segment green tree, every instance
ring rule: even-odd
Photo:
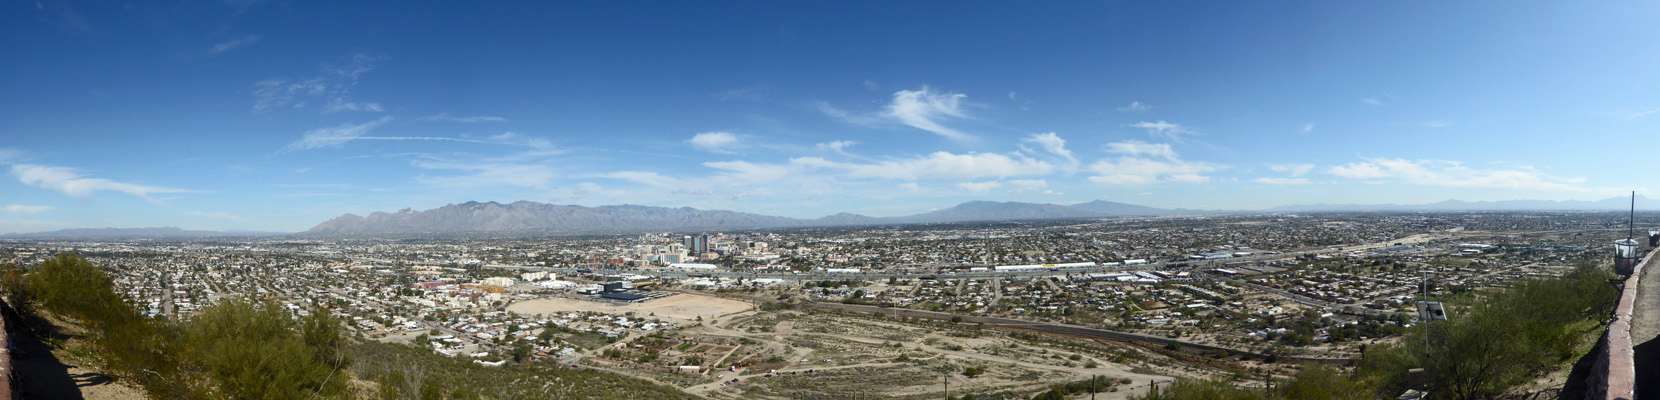
[[[530,343],[522,340],[514,343],[510,350],[510,355],[515,363],[524,362],[529,359],[532,354],[534,349]]]
[[[187,339],[192,346],[191,358],[202,366],[214,384],[216,393],[231,399],[299,399],[317,396],[339,397],[348,395],[345,376],[338,371],[336,364],[317,358],[320,351],[337,352],[338,348],[325,350],[307,345],[313,341],[324,347],[338,341],[338,325],[299,326],[283,307],[270,301],[259,302],[232,297],[206,309],[189,324]],[[321,318],[308,319],[304,325],[328,319],[325,312]]]

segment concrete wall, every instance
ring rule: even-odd
[[[14,314],[9,306],[4,301],[0,299],[0,314],[4,314],[0,319],[0,399],[16,399],[21,393],[13,388],[16,383],[14,378],[15,368],[12,362],[11,326],[9,322],[13,320]]]
[[[1648,253],[1637,265],[1633,273],[1626,278],[1605,338],[1605,342],[1601,344],[1596,364],[1587,380],[1588,393],[1584,397],[1588,399],[1621,400],[1636,400],[1635,393],[1636,381],[1634,351],[1631,333],[1631,324],[1637,299],[1639,282],[1643,272],[1660,252],[1660,248],[1656,248]]]

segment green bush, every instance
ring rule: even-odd
[[[341,340],[339,324],[325,325],[330,319],[326,313],[315,313],[303,324],[292,317],[280,304],[239,299],[228,299],[206,309],[187,326],[187,341],[192,344],[191,359],[202,367],[215,386],[215,394],[237,399],[291,399],[340,396],[346,393],[346,377],[339,372],[344,360],[334,358]]]

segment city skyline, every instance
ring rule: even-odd
[[[973,200],[1068,204],[1104,200],[1165,208],[1252,210],[1292,204],[1526,200],[1595,200],[1646,192],[1647,179],[1624,170],[1643,165],[1641,140],[1653,136],[1660,113],[1660,81],[1646,68],[1660,62],[1652,4],[1117,4],[812,4],[734,3],[722,11],[682,4],[430,5],[254,3],[171,5],[8,3],[0,48],[14,56],[0,68],[0,166],[0,234],[89,227],[181,226],[188,229],[300,231],[336,216],[480,201],[692,207],[811,219],[844,211],[881,217],[923,213]]]

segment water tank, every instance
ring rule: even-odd
[[[1631,275],[1639,261],[1638,242],[1631,239],[1624,239],[1614,242],[1615,251],[1614,264],[1614,269],[1617,274],[1622,275]]]

